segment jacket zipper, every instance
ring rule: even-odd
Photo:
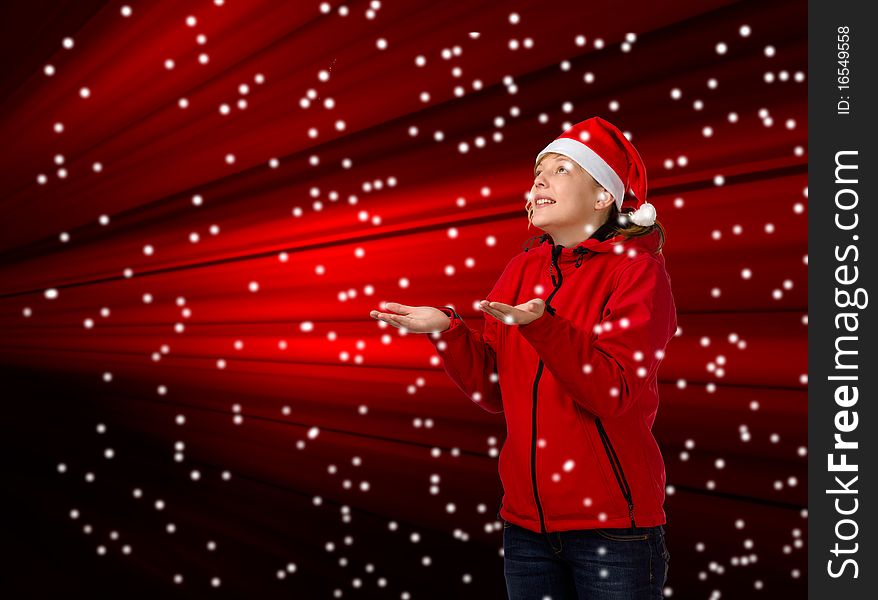
[[[541,504],[538,491],[536,468],[537,412],[538,385],[543,369],[543,363],[540,359],[533,387],[532,418],[532,436],[531,459],[531,466],[532,484],[534,497],[540,519],[541,533],[547,533],[544,516]]]
[[[533,386],[532,397],[532,433],[531,456],[531,467],[532,485],[535,502],[538,511],[542,533],[547,533],[544,514],[539,496],[537,478],[536,465],[538,388],[544,365],[540,358]],[[562,276],[557,261],[558,256],[562,250],[562,246],[553,246],[552,251],[552,261],[558,273],[558,279],[556,283],[550,264],[550,274],[555,285],[553,292],[549,296],[546,301],[545,310],[554,316],[555,309],[550,306],[550,301],[560,288],[562,283]]]
[[[634,506],[631,492],[626,479],[620,462],[618,458],[600,419],[595,416],[595,423],[606,453],[613,469],[613,471],[629,509],[629,515],[632,529],[636,527],[634,516]]]

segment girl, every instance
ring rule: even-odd
[[[665,469],[661,453],[651,431],[658,405],[657,369],[677,328],[676,309],[661,250],[665,236],[652,205],[646,202],[646,173],[640,154],[617,127],[595,116],[570,128],[536,155],[533,186],[526,203],[529,223],[546,232],[510,261],[480,309],[488,315],[482,332],[467,326],[454,309],[386,303],[387,312],[371,311],[371,317],[416,333],[429,333],[447,374],[463,392],[486,411],[505,414],[507,436],[498,461],[504,494],[498,517],[503,521],[504,570],[509,598],[578,598],[623,599],[662,598],[669,557],[664,536]]]

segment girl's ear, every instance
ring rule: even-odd
[[[611,193],[606,190],[607,189],[602,188],[600,192],[598,194],[598,200],[601,201],[605,201],[609,199],[613,199],[613,197]]]

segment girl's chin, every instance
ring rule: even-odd
[[[534,225],[539,226],[557,224],[557,220],[545,215],[535,215],[532,219]]]

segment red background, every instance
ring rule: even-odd
[[[697,598],[804,595],[806,578],[807,204],[806,3],[787,1],[684,1],[672,3],[383,2],[369,19],[370,2],[352,2],[321,13],[319,2],[132,2],[128,18],[117,1],[3,4],[0,146],[0,346],[6,413],[4,495],[14,500],[16,575],[10,584],[39,596],[71,589],[129,596],[169,593],[275,597],[503,598],[502,535],[495,518],[502,491],[490,449],[502,446],[505,424],[468,401],[444,375],[428,341],[381,326],[367,315],[383,301],[454,306],[472,327],[483,318],[475,307],[529,235],[523,207],[535,154],[569,125],[600,114],[630,134],[648,166],[649,196],[667,233],[665,252],[681,323],[659,373],[661,401],[654,432],[667,462],[670,569],[665,596]],[[173,460],[177,441],[185,443],[183,462]],[[637,36],[627,52],[620,47],[629,31]]]

